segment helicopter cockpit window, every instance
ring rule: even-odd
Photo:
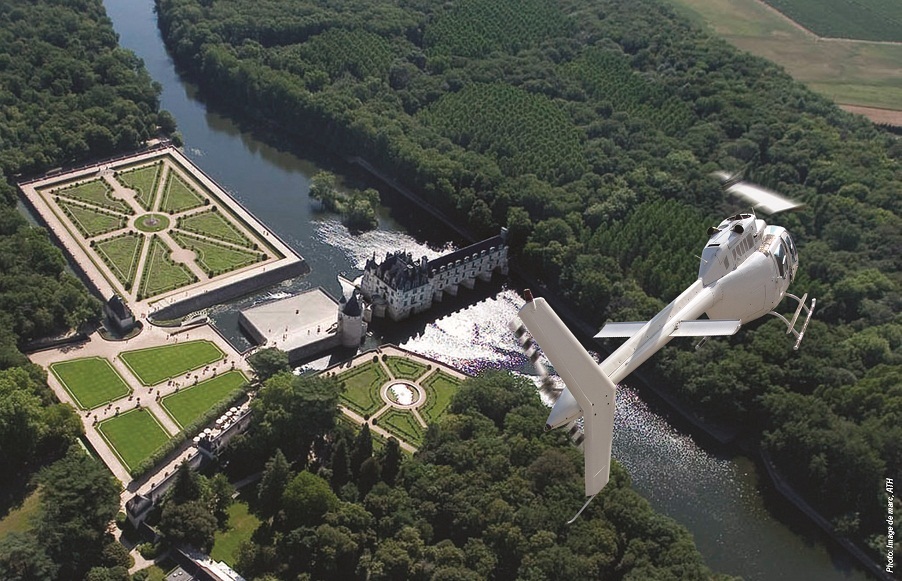
[[[774,252],[774,256],[779,272],[781,278],[786,278],[787,262],[787,249],[785,243],[781,240],[779,245]]]

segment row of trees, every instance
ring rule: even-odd
[[[554,292],[570,300],[597,326],[607,319],[646,319],[693,279],[706,227],[737,211],[708,174],[715,169],[745,170],[746,177],[808,203],[803,211],[778,218],[798,241],[803,262],[793,289],[818,298],[819,309],[802,350],[794,355],[774,323],[756,323],[731,340],[709,342],[708,352],[697,355],[669,348],[653,362],[661,378],[708,421],[742,424],[768,448],[781,469],[813,504],[851,536],[881,546],[884,468],[898,464],[898,452],[887,445],[887,433],[898,439],[900,394],[882,389],[898,372],[900,361],[900,243],[900,141],[800,86],[774,65],[738,51],[698,29],[656,1],[564,0],[539,5],[527,2],[516,16],[496,2],[404,2],[402,12],[394,2],[297,2],[277,15],[269,2],[158,0],[161,28],[175,58],[212,98],[251,120],[278,120],[280,130],[308,140],[311,135],[342,155],[360,155],[478,233],[489,234],[507,224],[515,257]],[[388,69],[356,67],[370,75],[336,74],[325,55],[314,59],[317,35],[333,28],[381,36],[399,55]],[[525,105],[561,112],[547,117],[544,142],[520,125],[531,119]],[[570,134],[580,146],[554,149],[556,172],[532,154]],[[825,424],[800,421],[787,410],[817,410],[829,414]],[[834,394],[846,390],[866,395],[865,412]],[[530,33],[506,43],[497,33],[508,23]],[[841,425],[851,437],[821,438],[820,434]],[[821,484],[839,479],[849,483],[851,494]],[[865,462],[847,462],[862,451],[861,441],[869,445]],[[268,55],[294,54],[290,68]],[[479,131],[485,126],[501,137],[497,145]]]
[[[565,525],[566,518],[579,508],[582,489],[582,457],[559,432],[544,434],[534,428],[547,413],[530,381],[496,371],[465,382],[452,401],[450,413],[429,429],[423,448],[412,458],[403,455],[395,438],[376,446],[367,425],[356,431],[344,422],[336,422],[336,400],[342,387],[331,378],[277,374],[269,378],[253,405],[257,422],[249,433],[234,440],[226,454],[235,476],[260,469],[264,470],[251,508],[263,521],[250,541],[241,546],[236,569],[249,579],[516,579],[637,578],[719,579],[705,567],[687,531],[671,520],[657,514],[630,487],[628,475],[615,464],[611,482],[574,525]]]
[[[158,90],[135,55],[120,48],[100,0],[11,0],[0,7],[0,224],[0,467],[0,518],[21,499],[21,491],[37,489],[40,509],[27,532],[13,532],[0,539],[0,579],[128,579],[129,555],[106,531],[119,506],[119,485],[103,465],[87,456],[81,447],[68,448],[82,433],[81,422],[72,407],[59,403],[46,384],[45,371],[29,363],[19,348],[32,340],[75,328],[100,315],[100,303],[67,269],[63,255],[43,230],[29,225],[16,208],[16,191],[10,181],[54,168],[137,148],[161,127],[166,133],[175,130],[171,114],[158,112]]]
[[[374,229],[378,224],[376,212],[380,199],[378,191],[372,188],[368,188],[362,191],[354,190],[345,193],[337,188],[334,174],[327,171],[320,171],[312,177],[309,189],[309,196],[321,203],[326,210],[339,213],[344,224],[353,231],[365,231]]]

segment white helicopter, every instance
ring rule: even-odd
[[[798,349],[814,311],[815,299],[807,306],[807,293],[800,298],[786,292],[798,269],[797,249],[786,228],[767,224],[753,214],[740,213],[709,229],[709,239],[703,251],[697,280],[649,321],[607,323],[595,337],[627,337],[626,342],[600,363],[596,363],[544,299],[533,297],[529,290],[525,291],[526,304],[518,312],[524,326],[511,325],[519,341],[541,375],[546,375],[544,388],[549,388],[548,379],[529,334],[538,343],[567,387],[560,391],[546,423],[546,430],[568,425],[585,454],[585,485],[586,503],[568,523],[572,523],[609,481],[616,385],[675,337],[709,337],[735,334],[743,324],[769,313],[781,319],[796,339],[794,349]],[[800,206],[796,202],[722,172],[716,172],[727,192],[738,195],[768,213],[773,214]],[[786,297],[796,300],[798,306],[791,321],[773,310]],[[803,310],[806,316],[799,332],[794,329]],[[578,419],[583,418],[581,435]]]

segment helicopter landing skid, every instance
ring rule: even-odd
[[[786,296],[797,301],[798,306],[791,321],[789,321],[782,315],[774,311],[770,311],[769,314],[774,315],[785,323],[787,327],[787,334],[793,333],[797,340],[792,350],[798,350],[810,321],[813,314],[816,303],[816,299],[812,298],[810,307],[805,304],[807,299],[807,293],[800,298],[787,292]],[[796,323],[803,309],[806,313],[806,317],[800,331],[795,330]]]

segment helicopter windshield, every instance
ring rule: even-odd
[[[781,240],[775,249],[773,255],[777,265],[780,278],[786,278],[786,273],[788,269],[788,252],[786,244]]]
[[[794,279],[798,265],[798,255],[796,247],[791,237],[785,229],[780,238],[779,246],[774,250],[774,254],[781,277],[788,278],[790,281]]]

